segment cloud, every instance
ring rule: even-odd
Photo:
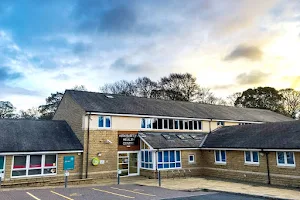
[[[247,73],[243,73],[239,74],[236,78],[236,82],[241,85],[251,85],[259,84],[263,83],[269,78],[270,74],[262,72],[257,70],[254,70]]]
[[[7,67],[0,67],[0,82],[2,82],[18,79],[22,77],[23,76],[22,74],[17,72],[13,72]]]
[[[6,98],[10,95],[15,95],[36,96],[40,96],[40,93],[36,91],[34,91],[19,87],[15,87],[9,86],[0,82],[0,89],[1,87],[0,98],[4,99]],[[7,100],[9,100],[9,99],[5,99]]]
[[[291,85],[288,87],[294,88],[298,88],[296,89],[300,90],[300,76],[284,76],[282,79],[290,84]]]
[[[228,55],[225,58],[226,61],[236,60],[242,58],[249,59],[247,60],[257,61],[262,59],[263,53],[258,47],[253,46],[239,45]]]
[[[113,70],[122,71],[132,73],[137,73],[143,71],[144,67],[142,65],[136,64],[131,64],[129,60],[130,59],[124,58],[126,57],[121,57],[114,61],[114,63],[112,63],[110,68]]]

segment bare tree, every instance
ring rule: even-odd
[[[19,114],[18,118],[29,119],[38,119],[40,116],[41,115],[38,109],[33,107],[33,108],[25,110],[20,110],[20,116]]]
[[[227,100],[227,105],[231,106],[235,106],[235,104],[236,100],[243,94],[240,92],[236,92],[230,95],[226,98]]]
[[[75,90],[80,91],[87,91],[87,88],[83,85],[76,85],[71,89]]]
[[[136,91],[138,96],[143,97],[145,97],[150,98],[153,90],[157,89],[157,83],[151,80],[151,79],[147,77],[143,77],[135,80]]]
[[[114,83],[108,84],[103,85],[105,86],[100,87],[100,92],[112,94],[122,94],[128,96],[136,96],[137,93],[135,84],[133,83],[135,82],[129,82],[125,80],[121,80]]]
[[[0,101],[0,118],[13,118],[15,116],[14,112],[15,110],[15,106],[14,108],[13,104],[8,101]]]
[[[296,118],[297,113],[300,111],[300,92],[295,90],[291,88],[289,88],[285,89],[279,90],[279,93],[283,96],[282,101],[285,112],[290,116],[294,118]]]

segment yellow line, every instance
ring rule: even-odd
[[[128,198],[132,198],[132,199],[136,197],[134,197],[128,196],[116,193],[111,192],[104,190],[97,189],[95,188],[91,188],[94,190],[102,192],[111,194],[124,197]]]
[[[32,194],[28,192],[26,192],[28,195],[37,200],[41,200]]]
[[[143,195],[150,196],[157,196],[155,195],[149,194],[135,191],[123,189],[112,187],[110,188],[114,189],[124,191],[130,192]]]
[[[55,194],[69,200],[73,200],[73,199],[58,193],[53,191],[50,192],[54,194]]]

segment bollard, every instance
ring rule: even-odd
[[[2,181],[2,177],[0,175],[0,189],[1,187]]]
[[[119,170],[117,172],[117,183],[119,186],[120,182],[120,175],[122,172],[123,171]]]
[[[159,169],[158,174],[159,187],[161,187],[161,174]]]
[[[69,173],[66,169],[65,174],[65,188],[67,188],[68,183],[68,179]]]

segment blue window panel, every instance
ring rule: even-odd
[[[176,151],[176,161],[180,161],[180,151]]]
[[[175,151],[170,151],[170,162],[175,162]]]
[[[169,152],[168,151],[164,151],[164,162],[169,162]]]
[[[162,152],[158,152],[158,162],[162,162]]]
[[[253,152],[253,162],[259,162],[259,156],[258,152]]]
[[[161,169],[163,168],[163,164],[158,164],[158,168]]]
[[[106,127],[109,128],[111,127],[111,121],[110,117],[106,117],[105,120]]]
[[[145,168],[148,168],[149,167],[147,163],[145,164]]]
[[[98,120],[98,127],[104,127],[104,120],[102,116],[100,116]]]
[[[141,161],[144,161],[144,152],[142,150],[141,155]]]
[[[175,163],[171,163],[170,166],[170,168],[175,168]]]
[[[146,128],[146,123],[144,118],[142,118],[141,123],[141,128]]]
[[[181,163],[176,163],[176,167],[179,168],[177,167],[181,167]]]
[[[152,124],[151,119],[146,119],[146,126],[147,128],[151,128]]]
[[[179,129],[179,121],[177,120],[175,120],[175,129]]]
[[[295,164],[294,161],[294,157],[293,152],[286,152],[287,160],[287,164],[293,164],[291,165]]]
[[[221,151],[222,162],[226,162],[226,152],[225,151]]]
[[[144,163],[141,163],[141,167],[144,167],[145,166]]]
[[[153,169],[151,168],[153,168],[153,164],[149,164],[149,168]]]
[[[164,168],[169,168],[169,164],[164,164]]]
[[[145,151],[145,162],[149,162],[148,155],[148,151]]]
[[[149,162],[152,162],[152,152],[149,152]]]
[[[216,151],[215,152],[216,161],[220,161],[220,154],[218,150]]]
[[[284,152],[277,152],[277,157],[278,163],[283,164],[285,163],[284,158]]]
[[[246,157],[246,161],[249,162],[251,162],[251,152],[250,151],[246,151],[245,153]]]
[[[192,155],[189,156],[189,161],[192,162],[194,162],[194,156]]]

